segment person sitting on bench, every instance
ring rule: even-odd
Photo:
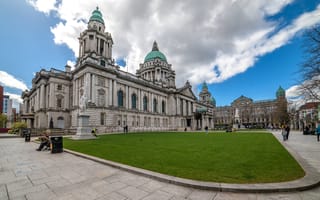
[[[38,151],[41,151],[44,147],[49,148],[50,148],[50,141],[49,137],[47,133],[43,133],[45,134],[41,134],[43,135],[39,137],[39,138],[41,142],[39,148],[35,149]]]

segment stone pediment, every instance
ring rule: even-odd
[[[189,97],[193,99],[196,99],[196,97],[192,91],[190,87],[186,87],[188,88],[181,88],[179,92],[181,94],[185,96]]]
[[[231,105],[233,106],[237,106],[235,107],[239,106],[248,105],[254,102],[253,101],[251,98],[246,97],[242,95],[240,97],[233,101]]]

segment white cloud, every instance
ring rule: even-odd
[[[189,0],[178,0],[174,1],[164,0],[142,0],[138,1],[120,0],[78,0],[76,4],[71,0],[61,0],[55,3],[53,7],[46,7],[40,4],[41,0],[32,0],[32,4],[37,10],[47,13],[54,11],[61,21],[51,28],[56,44],[64,44],[74,51],[74,55],[78,56],[78,39],[80,32],[86,28],[86,23],[94,9],[98,5],[103,14],[107,32],[111,33],[114,41],[113,52],[114,59],[125,58],[127,62],[128,71],[135,73],[145,56],[151,49],[153,41],[157,40],[160,49],[167,57],[168,62],[172,64],[177,76],[177,84],[180,85],[188,79],[194,85],[201,83],[205,80],[209,83],[220,82],[245,71],[254,65],[260,57],[286,44],[300,31],[310,27],[320,21],[320,8],[308,13],[304,13],[287,26],[281,28],[277,22],[267,20],[268,16],[275,15],[294,0],[261,0],[257,1],[237,0],[232,1],[216,0],[204,0],[200,2]]]
[[[68,60],[67,63],[67,65],[71,67],[71,70],[74,70],[75,68],[75,64],[77,64],[73,61]]]
[[[300,97],[301,93],[300,95],[299,89],[300,87],[299,85],[295,85],[293,86],[292,86],[286,90],[286,97],[290,99],[293,98],[295,98]]]
[[[22,103],[24,101],[21,99],[21,95],[17,94],[16,94],[5,92],[4,95],[9,95],[9,98],[12,99],[18,103]]]
[[[28,4],[29,3],[38,10],[38,11],[43,12],[48,15],[51,11],[56,10],[55,5],[57,3],[56,0],[27,0]]]
[[[16,108],[16,111],[19,112],[20,107],[20,103],[23,103],[23,100],[21,99],[21,95],[11,93],[5,92],[4,95],[9,95],[9,98],[12,99],[12,108]]]
[[[4,71],[0,71],[0,84],[4,85],[3,86],[19,89],[23,91],[27,89],[28,89],[26,85],[23,81],[19,80],[15,77],[13,75],[9,74],[8,73]]]

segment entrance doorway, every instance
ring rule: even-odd
[[[187,127],[191,127],[192,121],[191,119],[187,119]]]
[[[64,129],[64,119],[61,115],[59,118],[58,116],[57,123],[57,128]]]

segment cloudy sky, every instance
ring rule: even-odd
[[[153,41],[157,41],[160,49],[166,56],[176,72],[176,80],[177,86],[182,86],[188,79],[193,86],[194,92],[198,94],[202,84],[205,80],[209,85],[209,89],[219,105],[228,105],[242,94],[255,100],[273,99],[279,86],[285,88],[288,96],[292,96],[300,78],[298,71],[303,58],[302,39],[303,31],[320,22],[320,0],[202,0],[198,1],[190,0],[139,0],[135,1],[124,0],[11,0],[0,2],[0,20],[2,26],[0,34],[1,41],[0,84],[5,86],[6,94],[11,94],[12,98],[17,98],[23,90],[31,88],[33,75],[42,68],[48,69],[52,67],[63,70],[66,63],[73,64],[78,56],[78,35],[86,28],[86,24],[93,10],[98,6],[103,15],[107,31],[111,33],[114,41],[113,52],[114,58],[122,65],[127,64],[121,69],[134,73],[146,55],[151,49]]]

